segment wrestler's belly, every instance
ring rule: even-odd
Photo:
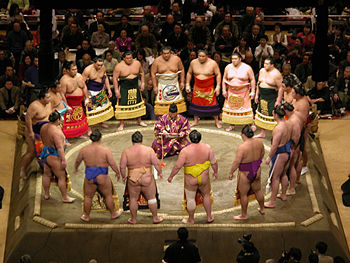
[[[226,82],[224,82],[230,86],[240,87],[243,86],[247,86],[249,85],[248,80],[249,79],[245,80],[242,80],[234,78],[235,79],[231,79],[230,81],[230,79]]]
[[[135,74],[129,74],[131,75],[124,76],[120,76],[120,78],[133,79],[139,75]]]
[[[207,75],[203,74],[199,74],[195,76],[197,77],[196,78],[200,80],[208,79],[209,78],[213,76],[213,74],[209,74]]]
[[[67,90],[66,96],[82,96],[83,94],[83,93],[82,89],[78,88],[76,89],[71,92],[68,92]]]
[[[276,90],[276,87],[270,86],[266,84],[262,83],[261,82],[259,86],[260,88],[271,89]]]

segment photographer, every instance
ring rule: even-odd
[[[243,248],[238,254],[236,258],[236,262],[239,263],[258,263],[260,258],[259,252],[254,245],[250,240],[252,235],[250,234],[246,234],[248,235],[243,235],[243,239],[239,239],[238,242],[239,243],[241,244]]]
[[[278,261],[278,263],[300,263],[301,261],[302,254],[300,249],[298,248],[293,247],[291,248],[290,248],[289,252],[285,251],[282,252],[282,256]]]

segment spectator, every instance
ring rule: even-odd
[[[34,57],[38,57],[38,50],[34,47],[34,43],[33,40],[27,40],[25,43],[25,47],[23,51],[21,53],[20,64],[23,64],[24,62],[24,58],[29,55],[30,56],[32,61],[33,61]]]
[[[262,23],[263,19],[261,17],[257,16],[256,16],[253,21],[253,22],[248,28],[246,32],[250,32],[252,27],[255,25],[258,25],[260,28],[260,32],[261,34],[265,34],[265,28],[263,24]]]
[[[239,26],[241,34],[244,32],[248,32],[249,27],[253,22],[255,18],[255,14],[254,7],[248,6],[247,5],[245,12],[244,16],[243,14],[239,22]]]
[[[345,67],[350,66],[350,50],[348,51],[347,52],[346,58],[339,63],[339,73],[340,75],[343,74]]]
[[[39,61],[38,57],[35,57],[33,61],[33,63],[24,73],[24,79],[22,82],[22,84],[26,87],[37,89],[38,89],[42,86],[41,85],[39,82]]]
[[[174,1],[171,6],[171,10],[170,14],[173,15],[175,23],[180,23],[180,24],[184,23],[185,25],[185,22],[183,20],[183,14],[180,8],[180,7],[179,3]]]
[[[232,15],[230,12],[226,12],[224,18],[224,20],[217,25],[215,29],[215,33],[214,38],[215,42],[222,34],[222,31],[224,26],[228,26],[230,31],[234,39],[236,42],[239,36],[239,30],[237,25],[233,20]]]
[[[79,73],[82,74],[85,68],[91,64],[93,64],[92,60],[90,55],[86,53],[86,54],[83,55],[82,59],[81,59],[77,61],[77,68]]]
[[[24,13],[28,11],[29,7],[29,0],[9,0],[7,5],[7,9],[10,11],[11,10],[11,6],[14,4],[16,4],[22,13]]]
[[[294,72],[302,83],[304,86],[309,75],[312,75],[312,67],[310,57],[308,54],[304,54],[303,57],[302,63],[298,64],[295,69],[295,72]]]
[[[256,59],[256,60],[259,64],[259,68],[262,68],[264,60],[268,57],[272,57],[274,55],[274,51],[272,47],[273,46],[268,45],[267,42],[268,39],[266,35],[260,35],[259,45],[256,47],[254,55]]]
[[[191,52],[194,51],[196,52],[193,44],[191,41],[188,41],[186,46],[182,51],[180,54],[180,57],[183,63],[188,60]]]
[[[307,51],[312,51],[313,48],[315,44],[315,36],[311,31],[311,25],[309,24],[305,24],[305,25],[302,32],[299,32],[297,35],[297,37],[301,37],[302,41],[302,45],[306,52]]]
[[[238,242],[242,245],[242,249],[238,254],[236,258],[236,262],[239,263],[247,263],[245,262],[254,263],[259,263],[260,256],[259,252],[252,242],[250,241],[251,235],[245,235],[244,234],[243,239],[239,239]]]
[[[20,87],[21,85],[21,83],[16,75],[12,66],[7,66],[5,72],[5,74],[0,76],[0,87],[4,87],[5,83],[7,79],[11,79],[13,83],[14,86]]]
[[[79,28],[76,22],[72,22],[70,26],[70,31],[65,34],[64,35],[62,41],[62,45],[64,49],[80,49],[81,47],[82,39],[83,41],[84,37]]]
[[[169,35],[168,40],[166,43],[166,45],[170,46],[174,52],[178,55],[180,55],[182,51],[186,48],[188,40],[188,39],[187,35],[183,32],[182,27],[180,24],[175,24],[174,29],[174,31]]]
[[[278,261],[278,263],[299,263],[301,262],[302,254],[300,249],[298,248],[292,247],[288,252],[284,251],[283,253],[282,251],[282,256]]]
[[[58,51],[58,58],[54,60],[54,71],[53,69],[54,78],[60,79],[63,74],[63,67],[65,62],[67,62],[66,57],[66,55],[64,51],[60,51],[59,53]]]
[[[255,59],[254,55],[250,52],[246,52],[245,58],[243,62],[244,62],[252,67],[255,77],[259,72],[259,64]]]
[[[145,77],[149,77],[148,76],[150,69],[150,65],[148,61],[147,59],[146,61],[146,58],[145,51],[142,49],[136,51],[136,59],[141,63],[144,73]]]
[[[287,35],[281,32],[281,27],[283,26],[279,23],[276,23],[274,27],[274,32],[270,37],[270,42],[273,47],[276,45],[280,44],[284,46],[285,47],[287,47],[288,43],[287,39]]]
[[[154,16],[153,12],[152,11],[152,7],[148,5],[143,7],[143,16],[140,20],[139,24],[139,28],[138,31],[140,31],[141,26],[147,24],[147,17],[151,16],[154,17],[154,23],[159,24],[161,24],[161,21],[160,21],[158,16]],[[166,13],[167,15],[170,11]]]
[[[19,87],[14,86],[11,79],[7,79],[5,83],[4,87],[0,88],[0,115],[2,119],[16,119],[19,112],[20,100],[20,92],[21,92]]]
[[[328,246],[325,242],[321,241],[316,244],[316,252],[318,255],[319,259],[319,263],[333,263],[333,258],[329,256],[326,255],[327,250]]]
[[[180,227],[177,231],[178,238],[179,240],[170,245],[165,251],[164,260],[167,263],[182,263],[191,262],[196,263],[201,262],[201,260],[198,249],[194,244],[187,240],[188,238],[188,232],[187,228],[183,227]]]
[[[115,42],[116,49],[122,54],[127,51],[131,51],[132,45],[132,38],[127,35],[127,31],[123,29],[120,33],[120,34],[119,38],[118,36]]]
[[[293,87],[297,85],[299,86],[302,85],[302,84],[296,75],[291,72],[291,65],[289,64],[284,64],[282,67],[282,71],[283,83],[287,86]]]
[[[334,257],[334,258],[333,262],[336,263],[345,263],[345,261],[342,257],[338,256]]]
[[[225,10],[223,6],[218,6],[216,11],[212,17],[210,21],[210,23],[209,27],[211,34],[215,28],[218,24],[224,20],[225,13]]]
[[[274,53],[272,57],[273,57],[275,64],[274,62],[275,68],[277,68],[281,73],[283,65],[285,64],[285,60],[283,56],[280,56],[280,52],[277,48],[277,50],[274,50]]]
[[[173,15],[169,14],[168,13],[166,20],[167,21],[163,23],[161,27],[161,41],[164,45],[166,44],[169,37],[174,31],[174,26],[175,24]]]
[[[191,28],[189,32],[189,37],[190,41],[194,44],[194,46],[197,50],[202,49],[204,49],[209,50],[211,43],[211,35],[209,30],[207,26],[203,25],[203,19],[200,17],[196,17],[195,23]]]
[[[186,74],[188,70],[191,62],[192,60],[197,58],[197,52],[195,50],[191,50],[189,53],[188,57],[184,60],[183,59],[184,63],[183,61],[185,72]]]
[[[32,60],[30,56],[29,55],[24,58],[24,63],[19,65],[18,78],[19,82],[23,82],[22,81],[24,78],[24,73],[32,64]]]
[[[150,78],[147,83],[147,85],[144,91],[143,93],[142,91],[142,98],[145,104],[146,110],[146,114],[140,118],[143,120],[157,120],[157,116],[154,113],[154,109],[153,105],[149,102],[151,95],[149,95],[149,93],[154,94],[153,90],[153,86],[152,81]],[[154,99],[154,96],[153,97]],[[148,99],[149,97],[149,100]]]
[[[6,68],[7,66],[11,66],[13,67],[12,61],[6,56],[6,54],[5,50],[0,50],[0,76],[4,74],[5,74]]]
[[[161,37],[160,33],[160,29],[158,25],[158,24],[155,23],[155,17],[152,15],[147,15],[143,18],[145,18],[145,24],[143,25],[147,25],[149,29],[149,32],[155,36],[156,40],[160,42]],[[141,32],[141,25],[139,32]]]
[[[92,60],[96,57],[96,51],[91,46],[88,40],[86,39],[84,39],[81,44],[81,48],[76,52],[76,61],[80,60],[83,56],[85,54],[89,54]]]
[[[261,43],[259,43],[261,35],[262,35],[260,31],[260,26],[258,25],[253,25],[251,30],[252,31],[246,34],[247,38],[247,42],[248,46],[252,49],[252,53],[255,54],[255,51],[256,47]]]
[[[220,71],[221,75],[223,76],[225,68],[229,63],[230,62],[224,62],[222,59],[222,55],[221,53],[216,51],[217,52],[214,52],[212,56],[214,61],[218,64]]]
[[[184,25],[192,23],[191,22],[191,13],[194,13],[195,15],[202,16],[204,13],[204,0],[195,0],[197,1],[189,0],[184,0],[182,8],[182,12],[183,16],[182,18],[182,22]]]
[[[307,92],[307,97],[310,103],[311,104],[315,104],[317,105],[317,109],[320,115],[332,114],[330,113],[332,112],[331,108],[330,93],[329,88],[324,81],[318,81],[320,82],[316,82],[316,87],[313,88]]]
[[[116,25],[114,30],[114,34],[112,38],[112,40],[116,40],[116,38],[120,36],[121,32],[123,29],[127,32],[127,36],[134,40],[134,32],[133,27],[128,21],[128,16],[124,15],[121,18],[121,22],[117,24]]]
[[[222,60],[225,62],[230,63],[231,61],[231,55],[235,46],[237,43],[237,41],[233,36],[228,25],[224,25],[222,29],[222,33],[218,38],[215,43],[215,50],[221,53],[222,55]]]
[[[334,99],[336,109],[339,109],[341,114],[343,115],[345,114],[345,110],[350,110],[350,85],[349,87],[350,79],[350,66],[347,66],[344,71],[344,73],[339,76],[338,77],[335,84],[334,90],[333,101]]]
[[[65,16],[68,20],[71,17],[73,17],[75,22],[76,22],[78,27],[81,29],[83,29],[85,25],[85,21],[83,16],[84,16],[83,10],[79,9],[72,8],[68,9],[65,15]]]
[[[62,41],[64,37],[64,35],[68,34],[70,31],[70,27],[73,22],[75,22],[75,18],[72,16],[71,16],[67,18],[65,24],[62,29],[61,32],[60,40]]]
[[[328,67],[329,65],[328,78],[328,86],[331,88],[329,89],[333,89],[336,81],[338,68],[334,63],[334,57],[331,55],[329,55],[329,62]]]
[[[296,66],[302,62],[303,56],[304,51],[302,45],[302,39],[300,38],[296,38],[292,45],[289,48],[287,52],[287,59],[291,65],[292,71],[292,72],[296,72],[295,71]]]
[[[12,30],[7,33],[6,39],[9,49],[12,53],[15,59],[15,69],[17,70],[19,66],[19,63],[22,51],[24,50],[25,44],[28,39],[28,37],[26,33],[21,29],[20,24],[19,22],[15,22],[14,21]]]
[[[92,36],[94,32],[96,32],[98,31],[98,27],[101,23],[104,27],[104,32],[108,34],[110,38],[111,34],[110,26],[109,24],[105,22],[104,14],[101,12],[97,12],[96,15],[96,21],[90,24],[89,29],[89,35]]]
[[[121,61],[121,53],[117,50],[115,48],[115,43],[114,41],[110,41],[108,47],[108,49],[104,52],[106,53],[108,51],[112,53],[112,57],[116,59],[117,59],[118,63]],[[105,54],[103,57],[105,58]]]
[[[24,19],[24,17],[22,13],[21,13],[14,15],[14,20],[9,26],[9,30],[12,30],[14,21],[15,22],[18,22],[20,25],[21,30],[23,30],[27,36],[28,39],[32,39],[33,36],[32,35],[30,31],[30,29],[28,25]]]
[[[252,53],[251,47],[247,46],[247,40],[245,36],[244,35],[240,38],[239,43],[239,45],[234,48],[233,52],[237,52],[238,53],[242,56],[242,60],[246,59],[245,58],[246,53],[248,52]]]
[[[337,63],[341,62],[340,61],[340,57],[343,50],[346,46],[346,43],[343,34],[343,27],[339,25],[336,25],[333,33],[329,35],[328,36],[328,41],[329,53],[333,55],[334,56]]]
[[[146,57],[151,56],[156,57],[157,53],[157,42],[155,37],[153,34],[149,32],[149,28],[147,25],[143,25],[141,28],[141,33],[138,34],[135,41],[135,45],[137,50],[144,49],[146,56]]]
[[[106,71],[107,76],[111,78],[113,75],[113,71],[115,67],[118,63],[118,60],[114,58],[113,57],[111,52],[110,51],[106,51],[105,54],[104,64]]]
[[[90,43],[93,48],[102,49],[104,49],[108,47],[108,45],[110,38],[108,34],[106,32],[105,34],[105,29],[103,24],[99,24],[98,26],[98,30],[97,31],[92,33],[91,39]]]

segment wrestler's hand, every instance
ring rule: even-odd
[[[180,84],[180,88],[182,91],[185,87],[185,85],[182,81]]]
[[[154,94],[157,94],[158,92],[158,88],[156,87],[153,88]]]
[[[158,173],[158,175],[159,179],[163,179],[163,177],[162,173]]]
[[[217,96],[221,95],[220,94],[220,86],[217,86],[215,90],[216,97]]]
[[[67,110],[68,112],[72,112],[74,110],[69,106],[67,106]]]
[[[142,83],[140,87],[141,93],[143,91],[145,87],[144,83]]]
[[[67,165],[67,163],[65,159],[62,159],[61,164],[63,169],[65,169]]]
[[[29,138],[29,139],[34,141],[34,132],[33,131],[28,134]]]
[[[189,84],[187,85],[186,86],[186,92],[189,93],[191,92],[191,88]]]
[[[173,177],[169,176],[168,178],[168,182],[171,183],[173,179]]]
[[[108,98],[111,98],[112,97],[112,93],[110,89],[108,89]]]
[[[274,105],[274,107],[280,106],[281,104],[281,102],[276,101]]]
[[[255,93],[252,92],[248,95],[250,95],[250,99],[253,100],[255,97]]]
[[[259,99],[257,95],[256,94],[254,101],[257,105],[259,101]]]
[[[233,173],[230,173],[229,176],[229,180],[232,180],[233,178]]]
[[[126,182],[126,177],[123,177],[122,180],[123,184],[127,183]]]
[[[271,158],[269,157],[267,157],[265,161],[266,164],[269,165],[271,161]]]
[[[85,107],[87,107],[89,104],[90,103],[88,98],[86,98],[84,102]]]
[[[217,173],[215,171],[213,174],[213,181],[215,181],[218,177]]]
[[[117,179],[117,181],[120,181],[120,175],[121,174],[117,173],[115,175]]]
[[[121,97],[121,95],[119,91],[115,91],[115,94],[116,98],[120,99]]]
[[[223,97],[227,99],[227,94],[226,90],[223,89],[222,93]]]

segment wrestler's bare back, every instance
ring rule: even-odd
[[[62,76],[61,80],[60,81],[63,94],[73,96],[81,96],[85,93],[83,92],[84,86],[85,84],[81,74],[77,73],[74,77],[72,77],[68,75]]]
[[[189,71],[193,73],[198,79],[206,79],[214,75],[215,75],[216,69],[218,67],[216,62],[213,60],[209,58],[207,58],[207,61],[203,63],[200,63],[198,59],[194,59],[190,64],[190,68]]]
[[[283,101],[286,102],[291,103],[289,104],[294,104],[295,100],[294,98],[291,90],[287,91],[284,90],[283,95]]]
[[[152,166],[152,162],[153,164],[157,159],[153,149],[144,145],[140,144],[136,144],[127,148],[126,148],[122,154],[126,157],[125,159],[127,168],[130,169],[134,169],[144,167],[148,168]]]
[[[179,157],[180,161],[183,162],[183,166],[191,166],[197,164],[203,163],[209,160],[210,161],[214,163],[215,162],[215,158],[213,152],[211,148],[208,144],[200,143],[196,143],[198,144],[191,144],[181,150]]]
[[[80,152],[78,158],[82,160],[84,160],[86,168],[87,167],[108,167],[111,163],[112,154],[109,148],[106,147],[99,144],[90,144],[92,145],[85,146]]]
[[[289,125],[285,121],[277,124],[273,130],[272,133],[273,140],[277,140],[279,143],[278,142],[278,147],[285,145],[291,138],[292,132],[292,131],[293,130],[289,129]]]
[[[60,127],[52,124],[50,123],[44,125],[43,126],[40,133],[42,141],[45,146],[52,146],[56,148],[54,149],[58,149],[58,147],[64,145],[65,139],[65,137]]]
[[[307,118],[309,115],[310,105],[306,97],[307,96],[305,96],[298,100],[295,100],[293,104],[294,108],[294,111],[299,113],[304,123],[305,123]]]
[[[264,147],[264,146],[261,140],[257,138],[252,138],[248,140],[247,140],[238,146],[237,152],[239,150],[242,156],[241,163],[247,163],[255,161],[263,158],[265,152]]]
[[[140,70],[141,66],[140,62],[134,59],[132,63],[129,65],[126,64],[125,61],[120,61],[122,62],[118,63],[114,70],[114,71],[113,75],[117,74],[119,76],[117,77],[126,78],[134,78],[141,72]]]
[[[152,71],[153,69],[155,73],[164,74],[175,73],[181,70],[183,70],[183,66],[180,58],[174,55],[171,55],[168,61],[166,60],[161,56],[157,57],[154,61],[152,65]]]

